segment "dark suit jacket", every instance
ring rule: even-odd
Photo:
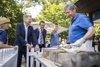
[[[32,26],[29,26],[28,28],[27,41],[26,43],[25,38],[25,30],[24,23],[19,23],[18,25],[17,23],[16,30],[16,39],[14,43],[14,45],[18,45],[19,47],[19,49],[21,49],[25,46],[26,46],[27,43],[31,44],[32,42],[33,46],[34,46],[38,44],[37,41],[37,39]]]
[[[44,28],[42,32],[43,36],[44,45],[45,47],[45,42],[46,34],[46,30]],[[39,38],[39,28],[37,28],[36,27],[35,32],[37,39]]]

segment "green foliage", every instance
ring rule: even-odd
[[[26,8],[33,6],[33,0],[28,0],[27,3],[22,2],[17,5],[20,5],[23,9]]]
[[[62,26],[66,28],[70,27],[69,26],[69,21],[71,20],[67,18],[63,10],[64,4],[65,3],[55,4],[55,3],[49,6],[47,5],[44,5],[44,8],[42,12],[41,11],[41,16],[38,16],[36,19],[36,21],[44,20],[47,21],[54,23],[56,23],[60,26]],[[66,31],[61,33],[58,35],[62,38],[66,38],[66,37],[68,33],[67,32],[69,31]]]
[[[70,0],[33,0],[33,1],[38,2],[42,2],[44,4],[48,4],[48,3],[52,4],[57,3],[55,4],[64,3]],[[71,0],[73,3],[77,2],[79,0]]]
[[[94,24],[94,25],[96,32],[96,36],[100,36],[100,24]]]
[[[14,44],[13,43],[15,39],[15,31],[16,25],[17,23],[22,21],[23,14],[21,10],[22,10],[22,6],[18,5],[18,7],[16,3],[14,0],[0,0],[0,16],[5,17],[10,19],[11,26],[9,30],[8,31],[8,41],[9,39],[8,43],[10,44]]]

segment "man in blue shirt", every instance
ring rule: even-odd
[[[71,24],[70,24],[68,37],[69,41],[72,45],[79,46],[81,46],[84,42],[88,40],[95,34],[95,30],[91,23],[87,17],[76,12],[77,11],[77,7],[73,4],[71,3],[67,3],[65,7],[64,6],[64,10],[66,14],[71,20]]]

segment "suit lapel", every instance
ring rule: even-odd
[[[42,32],[43,38],[44,36],[44,30],[43,28]]]
[[[43,28],[43,38],[45,35],[45,30]]]
[[[37,30],[38,37],[39,39],[39,33],[40,35],[39,27]]]
[[[24,23],[22,23],[22,29],[24,38],[25,40],[25,30]]]
[[[30,32],[30,26],[28,27],[27,36],[27,40],[28,40]]]

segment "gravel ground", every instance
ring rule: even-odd
[[[25,58],[23,56],[22,61],[21,67],[25,67],[26,63],[25,65]]]

